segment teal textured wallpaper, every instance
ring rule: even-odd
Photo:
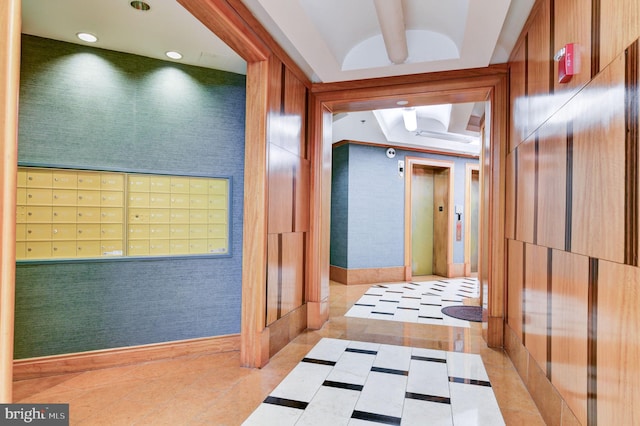
[[[24,35],[22,49],[19,127],[19,163],[94,169],[232,177],[231,218],[231,256],[226,258],[161,259],[40,264],[18,264],[16,276],[15,358],[23,358],[238,333],[240,326],[244,160],[245,76]]]

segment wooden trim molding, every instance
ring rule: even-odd
[[[2,160],[2,168],[0,168],[0,337],[0,403],[12,403],[12,369],[14,342],[15,258],[16,226],[15,222],[17,183],[18,102],[20,67],[21,22],[21,0],[3,0],[0,4],[0,49],[3,53],[0,57],[0,135],[0,153]]]
[[[385,282],[391,282],[404,281],[405,270],[405,266],[377,268],[350,269],[342,268],[334,265],[330,265],[330,280],[347,285],[362,284],[367,284]]]
[[[229,335],[169,342],[165,343],[127,347],[42,357],[17,360],[13,362],[13,372],[15,380],[24,380],[55,375],[74,373],[159,360],[198,354],[210,354],[236,351],[240,350],[240,334]]]
[[[471,186],[473,174],[474,171],[480,173],[480,164],[466,163],[465,178],[465,205],[464,209],[465,213],[464,226],[464,276],[471,276],[471,212],[472,207],[471,198]],[[484,132],[484,128],[482,128],[481,132]],[[479,197],[479,193],[476,195]]]
[[[463,153],[449,152],[441,150],[433,149],[416,148],[404,146],[398,146],[391,144],[387,144],[372,142],[368,142],[349,140],[343,140],[332,145],[334,149],[347,144],[356,145],[371,146],[388,148],[389,147],[395,148],[397,150],[402,150],[410,152],[416,152],[430,154],[442,155],[451,157],[468,158],[473,159],[477,159],[480,157],[477,155],[467,154]]]

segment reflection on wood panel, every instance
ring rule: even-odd
[[[637,304],[640,299],[640,269],[604,261],[599,261],[597,307],[597,423],[603,425],[629,425],[638,423],[637,403],[640,399],[640,336],[638,332],[640,326],[640,311]]]
[[[525,277],[523,298],[524,300],[525,332],[525,346],[545,374],[547,374],[547,317],[548,313],[547,304],[547,286],[548,282],[547,259],[547,249],[544,247],[526,244],[525,253]]]
[[[281,118],[283,121],[284,133],[280,139],[282,147],[297,155],[302,158],[307,158],[307,153],[306,138],[303,131],[306,127],[305,119],[306,115],[307,100],[305,87],[294,75],[289,69],[285,69],[284,92],[284,104],[282,108],[283,114]]]
[[[538,191],[537,222],[537,244],[558,249],[565,249],[565,240],[566,176],[567,154],[567,138],[566,125],[562,123],[545,123],[538,132],[539,141],[538,156]]]
[[[523,289],[524,243],[513,240],[508,240],[508,259],[509,265],[507,279],[507,291],[508,299],[507,322],[513,331],[521,338],[523,330],[523,317],[522,313],[523,297]]]
[[[535,164],[536,160],[535,149],[535,138],[531,137],[524,142],[518,147],[517,162],[517,167],[516,224],[516,239],[530,243],[534,243],[534,223],[536,211],[535,206]]]
[[[295,191],[294,195],[295,201],[295,215],[294,232],[305,232],[309,231],[309,227],[310,213],[309,209],[310,161],[302,158],[298,158],[298,163],[295,169]]]
[[[525,96],[526,92],[526,75],[525,71],[526,63],[526,37],[516,49],[512,55],[513,60],[510,64],[510,106],[512,113],[509,153],[511,153],[523,140],[527,125],[527,100]]]
[[[304,233],[286,233],[284,234],[269,234],[268,239],[267,306],[267,316],[266,323],[271,324],[304,303],[304,267],[303,263],[304,255]]]
[[[293,230],[294,194],[294,169],[299,158],[294,155],[274,144],[269,144],[269,176],[268,180],[269,186],[269,201],[268,230],[269,234],[278,233],[290,232]]]
[[[587,425],[587,387],[588,367],[587,360],[588,336],[587,332],[589,261],[587,257],[559,251],[553,251],[552,262],[551,327],[551,381],[576,416],[582,424]]]
[[[624,56],[620,55],[615,62],[605,69],[582,91],[572,100],[570,106],[574,118],[573,137],[572,237],[571,251],[593,257],[620,262],[624,262],[625,186],[625,92],[623,86],[625,79],[625,65]]]

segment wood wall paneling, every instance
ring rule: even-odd
[[[574,252],[597,258],[624,263],[625,241],[625,109],[625,95],[624,91],[625,71],[624,55],[620,55],[616,60],[607,67],[584,89],[569,104],[573,118],[573,144],[572,213],[571,248]]]
[[[527,113],[528,104],[528,100],[526,96],[527,86],[527,62],[526,53],[527,41],[525,37],[522,41],[514,50],[513,59],[510,63],[510,118],[511,122],[510,131],[510,139],[509,152],[513,151],[524,139],[527,127],[528,111]]]
[[[283,147],[302,158],[307,158],[306,130],[307,89],[304,84],[299,80],[295,76],[289,69],[285,69],[284,74],[283,125],[284,123],[286,133],[282,139],[284,143]]]
[[[523,335],[523,317],[524,269],[525,265],[524,252],[524,243],[514,240],[508,240],[508,259],[507,282],[507,322],[509,326],[521,340]]]
[[[519,146],[517,152],[517,167],[516,224],[516,239],[522,241],[532,243],[534,242],[534,224],[536,212],[535,206],[536,200],[536,175],[535,171],[536,167],[535,137],[530,137]]]
[[[268,234],[267,241],[267,271],[266,294],[266,315],[265,324],[269,325],[276,321],[279,317],[279,311],[281,288],[281,274],[282,270],[281,245],[281,234]]]
[[[589,261],[587,257],[573,254],[562,251],[553,251],[551,307],[551,381],[582,425],[587,425],[588,336],[588,297]]]
[[[309,208],[310,196],[310,191],[309,187],[310,183],[310,160],[299,158],[295,169],[294,182],[295,187],[294,194],[295,207],[294,216],[294,232],[308,232],[309,228],[310,212]]]
[[[547,374],[547,320],[548,316],[547,295],[547,249],[544,247],[526,244],[525,253],[525,268],[523,297],[525,346],[540,368]]]
[[[268,217],[269,223],[268,231],[270,234],[292,232],[294,225],[294,175],[296,166],[300,159],[288,151],[272,143],[269,147],[269,203],[268,207],[269,211]]]
[[[506,172],[506,206],[505,229],[505,237],[509,239],[515,239],[516,209],[516,169],[517,151],[513,151],[507,155],[505,164]]]
[[[599,57],[600,65],[601,69],[605,67],[610,63],[629,45],[640,36],[640,3],[636,0],[619,0],[612,2],[608,2],[604,0],[596,0],[601,3],[600,10],[600,27],[599,32],[600,37],[599,44],[600,48]]]
[[[552,88],[551,81],[551,69],[553,58],[551,43],[551,13],[549,0],[544,0],[538,9],[537,14],[527,34],[527,83],[528,113],[526,138],[530,136],[543,122],[547,120],[552,112],[552,99],[549,95]]]
[[[592,34],[592,0],[572,0],[558,1],[554,2],[554,21],[553,54],[557,52],[568,43],[574,43],[579,56],[573,64],[579,66],[578,73],[572,77],[568,83],[558,83],[558,70],[557,63],[553,63],[553,71],[555,91],[555,97],[564,99],[591,80],[591,52],[592,44],[591,40]],[[556,101],[554,108],[563,104]],[[557,95],[563,91],[563,96]]]
[[[637,330],[640,325],[640,311],[637,307],[640,303],[640,269],[601,260],[598,267],[597,322],[597,424],[606,425],[637,424],[640,419],[637,408],[637,401],[640,401],[640,337]]]
[[[541,126],[538,132],[538,192],[537,215],[537,243],[543,246],[555,248],[561,250],[565,248],[565,227],[566,195],[567,137],[566,124],[550,121]]]
[[[285,315],[304,303],[304,267],[303,262],[305,250],[303,233],[288,233],[282,234],[281,259],[282,257],[281,286],[281,297],[280,316]]]

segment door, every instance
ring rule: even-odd
[[[433,275],[434,216],[434,173],[432,169],[426,166],[418,165],[414,165],[412,171],[411,195],[412,199],[412,222],[411,238],[412,250],[412,276]]]

